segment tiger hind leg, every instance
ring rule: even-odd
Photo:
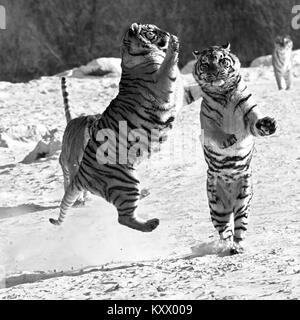
[[[140,193],[140,200],[144,198],[145,198],[150,195],[150,192],[148,188],[143,188]]]
[[[211,208],[210,211],[211,219],[213,224],[215,228],[218,232],[220,237],[220,240],[225,241],[227,242],[225,243],[232,244],[233,242],[233,233],[231,220],[232,214],[232,212],[223,212],[221,209],[218,213],[218,211]],[[213,206],[211,203],[211,207]]]
[[[233,229],[232,220],[233,216],[232,207],[230,202],[230,198],[226,191],[226,186],[222,180],[218,177],[208,176],[207,185],[207,191],[209,203],[211,219],[215,229],[219,232],[220,240],[224,241],[230,245],[233,243]]]
[[[88,195],[87,197],[88,192],[85,190],[81,192],[80,193],[78,197],[75,202],[74,201],[73,207],[81,207],[85,206],[87,199],[88,201]]]
[[[64,191],[66,191],[69,185],[71,180],[70,177],[70,172],[68,166],[65,166],[63,163],[62,158],[60,155],[59,162],[63,173],[64,185]]]
[[[50,218],[49,220],[51,224],[57,225],[61,225],[64,220],[68,210],[75,202],[78,197],[81,193],[83,191],[78,188],[76,183],[76,179],[73,179],[69,186],[68,186],[60,205],[60,213],[58,219],[54,219]]]
[[[119,211],[119,217],[118,219],[119,223],[133,229],[144,232],[151,232],[155,229],[156,229],[159,224],[159,219],[155,218],[147,220],[148,221],[143,221],[132,214],[126,215],[122,214],[121,215]]]
[[[286,86],[286,90],[290,90],[292,85],[292,72],[290,69],[285,75],[284,80],[285,78]]]
[[[138,201],[140,197],[137,187],[127,188],[127,191],[122,190],[118,190],[119,194],[115,198],[113,202],[116,207],[118,211],[118,222],[123,225],[136,230],[143,232],[150,232],[157,228],[159,224],[159,219],[155,218],[147,220],[143,220],[135,215],[135,209],[136,211]]]
[[[283,88],[283,77],[279,74],[276,72],[275,71],[275,76],[277,84],[279,90],[282,90]]]
[[[63,172],[64,184],[64,191],[66,192],[67,189],[71,182],[74,178],[75,177],[78,170],[75,167],[70,170],[68,166],[64,165],[62,160],[60,158],[60,164]],[[80,192],[78,197],[75,202],[74,201],[73,207],[80,207],[84,206],[86,201],[87,201],[87,191],[85,190],[82,192]]]
[[[236,201],[234,209],[234,246],[232,250],[232,254],[240,253],[244,253],[244,248],[243,244],[248,224],[248,217],[250,210],[250,205],[253,193],[251,175],[247,175],[241,179],[238,184],[237,189],[236,197]]]

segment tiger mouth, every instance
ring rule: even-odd
[[[221,86],[225,84],[225,80],[219,79],[217,80],[211,81],[211,85],[216,86]]]
[[[224,85],[227,79],[226,77],[214,77],[210,75],[209,76],[205,76],[201,79],[205,82],[213,86],[220,86]]]

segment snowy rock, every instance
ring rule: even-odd
[[[21,162],[21,163],[28,164],[40,159],[41,158],[49,157],[53,155],[57,151],[61,149],[61,142],[58,136],[58,131],[57,129],[53,129],[48,132],[43,136],[42,140],[39,141],[33,151],[30,152]]]
[[[68,76],[82,78],[89,76],[96,76],[100,77],[106,75],[114,77],[119,77],[121,74],[121,59],[119,58],[108,57],[104,57],[93,60],[85,65],[68,71],[63,73],[59,74],[59,76]]]
[[[7,140],[7,135],[4,133],[0,133],[0,147],[3,148],[8,148],[9,146]]]
[[[41,139],[47,132],[47,127],[41,124],[28,125],[22,124],[17,126],[13,126],[7,130],[7,133],[10,138],[14,140],[25,142],[32,141],[37,141]]]
[[[187,74],[192,73],[193,68],[195,63],[196,63],[196,60],[191,60],[193,61],[189,61],[181,70],[182,75],[183,74]]]
[[[255,59],[251,62],[250,67],[259,67],[272,66],[272,55],[265,55],[267,56],[262,56]],[[296,50],[292,52],[293,63],[294,67],[295,65],[300,66],[300,50]]]

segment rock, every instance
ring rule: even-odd
[[[191,72],[195,61],[191,61],[181,70],[183,83],[185,90],[185,98],[186,104],[190,104],[197,100],[201,98],[201,91],[199,86],[195,80]]]
[[[0,147],[4,148],[8,148],[9,146],[7,142],[7,137],[5,133],[0,133]]]
[[[7,133],[11,139],[24,142],[33,141],[37,141],[41,139],[47,132],[47,127],[41,124],[33,125],[28,125],[22,124],[20,125],[9,128],[8,132]]]
[[[272,56],[270,55],[266,55],[268,56],[262,56],[257,58],[251,62],[250,66],[251,68],[256,67],[267,67],[272,65]]]
[[[39,159],[51,156],[57,151],[61,149],[61,142],[59,138],[57,133],[58,131],[57,129],[53,129],[46,133],[42,138],[37,144],[33,151],[32,151],[20,162],[25,164],[29,164]]]
[[[9,148],[13,146],[14,146],[15,142],[12,139],[8,133],[9,133],[9,129],[0,128],[0,147],[5,148]]]
[[[119,58],[114,58],[112,57],[108,58],[102,57],[104,58],[100,58],[93,60],[86,65],[64,72],[57,75],[60,76],[68,76],[72,77],[83,78],[89,76],[95,76],[97,77],[104,76],[119,77],[121,74],[121,59]]]
[[[293,65],[299,67],[300,67],[300,50],[297,50],[293,51]]]
[[[191,60],[193,61],[189,61],[181,70],[182,75],[183,74],[187,74],[192,73],[193,68],[196,61],[197,60]]]
[[[272,55],[265,55],[267,56],[262,56],[255,59],[251,62],[250,67],[263,67],[272,66]],[[295,66],[300,66],[300,50],[294,50],[292,54],[293,64]]]

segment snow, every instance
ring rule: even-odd
[[[141,164],[138,171],[142,187],[149,189],[150,194],[140,201],[138,212],[142,218],[160,217],[160,226],[149,235],[118,225],[116,209],[101,198],[92,196],[86,207],[72,209],[64,224],[58,228],[50,224],[48,218],[57,216],[59,203],[63,195],[63,177],[58,161],[59,151],[49,156],[27,164],[21,162],[36,146],[46,132],[57,128],[60,138],[65,127],[64,112],[58,77],[46,77],[26,83],[13,84],[0,81],[1,132],[5,132],[7,147],[0,147],[0,288],[0,299],[278,299],[292,299],[300,297],[299,244],[299,234],[300,130],[300,78],[295,78],[293,90],[287,91],[277,91],[275,80],[271,67],[242,69],[245,80],[263,112],[277,119],[279,127],[274,137],[256,139],[256,151],[253,158],[254,194],[246,243],[246,251],[243,255],[230,256],[220,253],[220,243],[210,220],[205,188],[206,178],[206,167],[200,145],[199,101],[182,108],[168,140],[163,146],[161,152]],[[68,86],[72,115],[101,113],[118,91],[118,78],[113,77],[68,79]]]

